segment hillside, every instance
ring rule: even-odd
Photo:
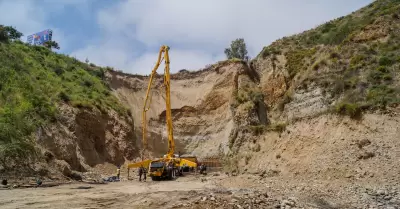
[[[400,98],[399,51],[400,1],[379,0],[347,16],[339,18],[297,35],[283,38],[264,48],[262,52],[248,64],[240,61],[230,60],[217,63],[207,68],[194,72],[184,71],[174,74],[171,80],[174,133],[179,151],[196,154],[201,157],[220,155],[224,161],[226,169],[236,173],[265,173],[262,175],[309,176],[316,178],[343,178],[351,176],[355,178],[373,177],[377,180],[398,178],[397,174],[400,170],[393,160],[398,158],[400,144],[394,139],[400,138],[399,109]],[[149,77],[132,75],[109,71],[106,76],[120,101],[132,109],[133,118],[138,122],[141,118],[141,110],[135,106],[143,100]],[[165,108],[162,86],[162,76],[156,82],[151,109],[148,114],[150,138],[149,144],[158,156],[166,151]]]
[[[0,42],[0,153],[2,173],[19,168],[25,171],[32,172],[38,171],[46,173],[52,171],[57,173],[57,169],[48,170],[47,166],[60,169],[68,176],[71,170],[84,171],[97,164],[107,162],[118,164],[122,164],[128,156],[131,160],[135,155],[136,142],[133,133],[133,122],[129,112],[112,94],[111,90],[103,80],[106,69],[82,63],[73,58],[57,54],[44,47],[36,46],[30,46],[18,41]]]

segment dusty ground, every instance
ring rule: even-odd
[[[210,173],[206,176],[194,175],[187,175],[174,181],[164,181],[154,182],[150,180],[146,182],[139,182],[134,180],[102,184],[73,183],[54,187],[45,188],[11,189],[0,190],[0,208],[59,208],[143,208],[279,208],[389,208],[400,208],[399,183],[377,184],[370,182],[354,182],[350,180],[325,181],[319,180],[306,180],[286,179],[282,177],[264,177],[257,175],[228,176],[220,173]]]

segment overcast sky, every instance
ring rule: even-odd
[[[157,58],[159,47],[164,44],[170,46],[171,71],[175,72],[181,69],[196,70],[214,62],[225,59],[223,52],[233,39],[243,37],[248,45],[248,50],[251,57],[256,56],[264,46],[279,38],[304,31],[327,21],[350,13],[374,1],[371,0],[225,0],[203,0],[199,1],[181,0],[0,0],[0,24],[14,26],[26,36],[47,29],[53,29],[53,40],[59,42],[61,48],[58,52],[72,55],[83,61],[88,58],[90,62],[104,66],[110,66],[128,73],[149,74],[155,63]]]

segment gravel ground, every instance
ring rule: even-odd
[[[348,208],[357,208],[364,209],[375,208],[396,209],[400,207],[399,183],[386,183],[356,182],[344,179],[332,181],[312,180],[304,180],[279,177],[267,178],[255,175],[227,176],[221,173],[210,173],[206,176],[196,175],[188,175],[172,181],[146,182],[139,182],[135,180],[101,184],[73,183],[44,188],[13,188],[0,190],[0,208],[107,208],[111,207],[126,208],[244,208],[282,208],[286,209],[301,208],[319,209]]]

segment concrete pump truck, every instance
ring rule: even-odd
[[[197,163],[186,159],[181,158],[178,155],[174,154],[175,148],[173,133],[173,129],[171,112],[170,89],[170,69],[169,65],[170,63],[168,51],[169,51],[169,46],[162,45],[159,51],[158,60],[156,64],[151,73],[147,90],[142,114],[142,125],[143,139],[142,137],[143,148],[141,151],[142,161],[134,163],[128,164],[128,169],[133,168],[137,168],[142,167],[146,168],[148,174],[152,180],[171,180],[176,176],[181,174],[181,168],[183,165],[191,167],[197,167]],[[151,97],[149,102],[149,95],[153,82],[157,70],[163,60],[165,60],[164,79],[164,84],[166,95],[165,102],[166,100],[166,123],[168,135],[168,150],[166,154],[161,158],[155,159],[144,159],[146,154],[147,148],[146,128],[147,124],[146,119],[146,112],[150,109]]]

